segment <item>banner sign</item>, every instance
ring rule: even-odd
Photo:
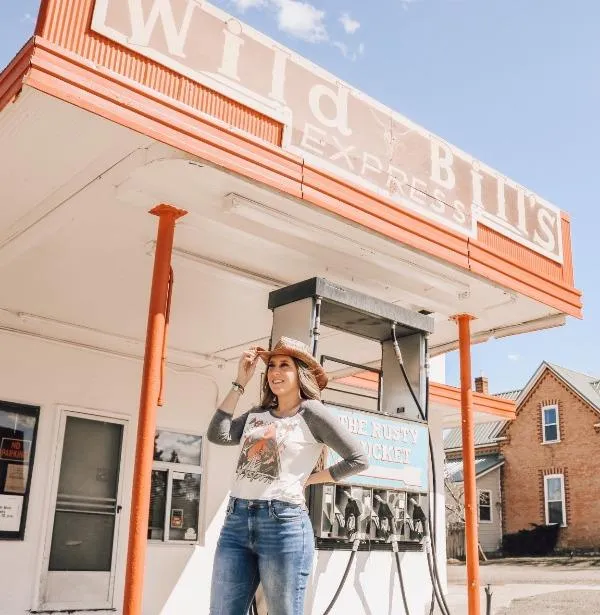
[[[350,477],[347,481],[355,485],[398,489],[421,493],[428,493],[428,427],[422,424],[365,412],[347,409],[328,404],[328,409],[335,415],[342,425],[359,439],[370,464],[369,468],[358,475]],[[332,465],[341,459],[338,454],[329,450],[328,465]]]
[[[374,191],[390,200],[400,209],[409,209],[470,237],[477,237],[477,221],[558,262],[563,258],[560,210],[531,192],[359,91],[203,0],[96,0],[92,24],[94,31],[282,123],[284,127],[283,147],[301,156],[308,162],[354,184]]]

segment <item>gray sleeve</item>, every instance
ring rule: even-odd
[[[358,439],[349,432],[321,402],[311,400],[304,405],[303,416],[312,434],[318,442],[325,444],[342,457],[341,461],[328,468],[333,478],[336,482],[348,476],[361,472],[369,466],[367,458]]]
[[[224,411],[218,409],[213,416],[207,431],[207,437],[210,442],[222,445],[236,445],[240,443],[246,421],[250,411],[246,412],[240,416],[234,419],[232,415]]]

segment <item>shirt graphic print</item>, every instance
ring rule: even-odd
[[[236,479],[244,478],[250,482],[259,481],[270,483],[280,477],[281,469],[279,446],[277,439],[277,429],[274,423],[266,424],[259,419],[254,419],[251,427],[252,431],[245,440],[240,454],[236,471]]]

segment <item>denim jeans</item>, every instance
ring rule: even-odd
[[[226,519],[219,538],[214,563],[211,592],[210,615],[246,615],[259,582],[262,583],[269,615],[303,615],[305,591],[312,566],[314,551],[314,538],[311,523],[305,507],[276,500],[268,501],[230,498]]]

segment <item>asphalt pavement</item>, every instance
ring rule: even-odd
[[[481,592],[480,601],[481,615],[486,615],[486,602],[484,588],[489,584],[492,594],[492,615],[561,615],[600,614],[600,558],[519,558],[521,559],[499,560],[481,564],[480,569]],[[451,615],[468,615],[466,587],[466,568],[464,564],[449,564],[448,569],[448,593],[446,597]],[[434,614],[442,613],[436,607]]]

